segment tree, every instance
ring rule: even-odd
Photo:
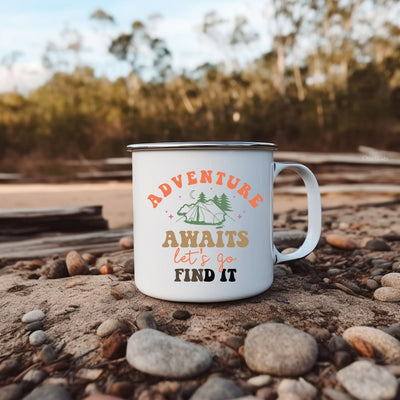
[[[233,211],[231,207],[231,205],[228,196],[223,193],[220,197],[219,200],[219,207],[224,211]]]

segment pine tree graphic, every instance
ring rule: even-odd
[[[220,208],[222,210],[226,212],[229,211],[233,211],[231,207],[230,200],[229,202],[228,196],[223,193],[220,197],[219,200],[218,205]]]
[[[205,203],[206,203],[207,199],[206,201],[206,197],[204,193],[202,192],[201,192],[198,199],[198,202]]]

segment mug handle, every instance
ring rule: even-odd
[[[318,183],[313,173],[306,166],[297,163],[283,162],[274,162],[274,169],[273,178],[274,182],[280,172],[285,169],[289,169],[294,171],[300,175],[306,187],[308,208],[308,229],[305,241],[297,250],[292,253],[287,254],[283,254],[278,251],[274,244],[273,247],[275,258],[274,264],[284,262],[301,258],[306,256],[313,251],[319,241],[321,232],[321,200]]]

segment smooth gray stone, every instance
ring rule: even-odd
[[[209,368],[212,362],[212,355],[209,350],[199,345],[196,345],[153,329],[142,329],[133,334],[128,341],[126,355],[128,363],[135,368],[143,372],[153,375],[174,378],[181,378],[192,377],[200,374]]]
[[[23,400],[73,400],[68,392],[63,386],[57,385],[48,385],[46,386],[39,387],[35,389],[28,395],[23,398]]]
[[[224,378],[215,377],[207,380],[207,382],[200,387],[196,391],[190,398],[190,400],[219,400],[232,399],[240,397],[244,394],[242,390],[232,381]]]

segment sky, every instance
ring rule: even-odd
[[[42,58],[49,41],[61,46],[66,43],[61,34],[65,29],[76,30],[82,36],[84,49],[78,59],[72,60],[69,67],[63,66],[59,68],[71,68],[74,64],[93,66],[98,77],[104,75],[112,79],[127,73],[129,67],[124,63],[118,61],[106,51],[111,37],[116,37],[120,33],[129,31],[131,23],[135,20],[148,21],[148,16],[157,13],[163,16],[152,25],[153,32],[166,41],[173,54],[173,66],[175,70],[192,69],[205,62],[219,62],[223,57],[220,49],[199,31],[205,13],[215,10],[222,16],[233,22],[235,15],[246,15],[252,23],[255,30],[264,29],[265,19],[263,12],[264,2],[259,0],[119,0],[17,0],[17,1],[0,1],[0,93],[12,90],[25,94],[44,83],[53,74],[43,66]],[[99,23],[90,19],[90,15],[97,9],[101,9],[114,17],[116,24],[102,27]],[[268,47],[267,38],[262,36],[259,42],[244,50],[243,57],[250,59],[264,51]]]

